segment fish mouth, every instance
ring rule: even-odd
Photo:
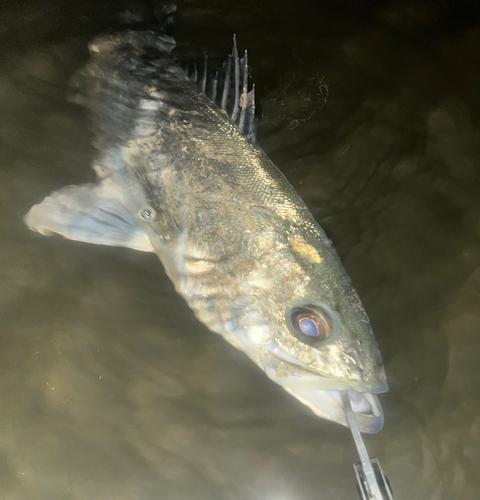
[[[341,395],[341,390],[330,390],[326,391],[318,390],[298,390],[294,391],[284,386],[287,391],[311,409],[317,415],[323,418],[340,424],[349,427],[346,417]],[[360,392],[353,390],[347,390],[350,399],[352,408],[360,430],[362,433],[371,434],[377,433],[382,429],[384,421],[384,416],[382,407],[376,394],[369,392]],[[386,392],[386,388],[378,392]]]
[[[285,362],[280,362],[276,356],[263,356],[264,368],[267,376],[281,386],[289,393],[311,409],[314,413],[322,418],[335,422],[348,427],[341,393],[347,391],[358,426],[362,433],[371,434],[377,433],[382,429],[384,421],[383,410],[377,395],[388,391],[388,386],[384,376],[375,384],[367,384],[360,381],[345,381],[330,379],[300,368],[289,363],[287,368]]]

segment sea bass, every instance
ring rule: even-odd
[[[90,43],[90,60],[75,81],[83,90],[83,102],[91,112],[97,154],[93,166],[98,178],[97,184],[67,187],[51,194],[28,212],[24,219],[29,228],[45,235],[56,233],[73,240],[156,253],[171,281],[202,323],[249,356],[275,382],[321,417],[347,425],[340,391],[348,391],[360,429],[367,434],[381,430],[384,415],[376,394],[388,390],[382,359],[364,309],[327,235],[309,212],[301,198],[256,142],[254,88],[249,91],[247,54],[240,60],[236,46],[221,70],[215,71],[206,63],[185,68],[170,55],[175,45],[174,39],[162,31],[131,31],[97,38]]]

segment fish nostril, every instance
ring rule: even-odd
[[[346,347],[345,351],[349,356],[355,358],[353,359],[357,359],[359,355],[358,352],[358,351],[355,347],[351,346],[347,348]]]

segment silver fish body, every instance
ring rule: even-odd
[[[322,417],[347,425],[338,391],[348,391],[362,432],[377,432],[383,426],[383,414],[376,394],[388,390],[382,360],[363,307],[330,241],[291,185],[256,143],[251,134],[243,133],[232,117],[246,115],[247,94],[233,84],[236,95],[232,113],[220,108],[200,89],[170,55],[175,41],[166,35],[149,32],[130,32],[98,39],[90,43],[91,58],[80,78],[84,91],[83,101],[91,111],[98,155],[94,163],[98,184],[64,188],[33,207],[24,219],[28,227],[44,234],[58,233],[70,239],[156,252],[174,285],[202,323],[248,355],[268,376]]]

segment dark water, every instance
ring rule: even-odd
[[[122,249],[102,248],[28,233],[21,217],[53,189],[94,180],[89,164],[93,156],[85,111],[66,101],[68,79],[87,57],[86,43],[93,34],[118,28],[126,20],[141,19],[143,4],[101,1],[93,2],[3,2],[0,13],[1,58],[0,89],[0,197],[1,209],[0,272],[0,498],[11,500],[128,500],[132,499],[201,500],[349,500],[357,498],[352,464],[357,458],[348,429],[318,419],[264,376],[244,356],[202,326],[176,294],[155,257]],[[260,144],[293,183],[334,242],[364,302],[384,356],[391,391],[382,397],[386,419],[383,432],[366,438],[370,454],[378,456],[392,484],[396,500],[467,500],[479,498],[480,424],[480,26],[475,4],[439,2],[281,2],[265,1],[233,2],[180,0],[175,29],[179,57],[202,57],[205,52],[221,60],[230,49],[232,33],[237,33],[241,48],[248,47],[261,110]]]

